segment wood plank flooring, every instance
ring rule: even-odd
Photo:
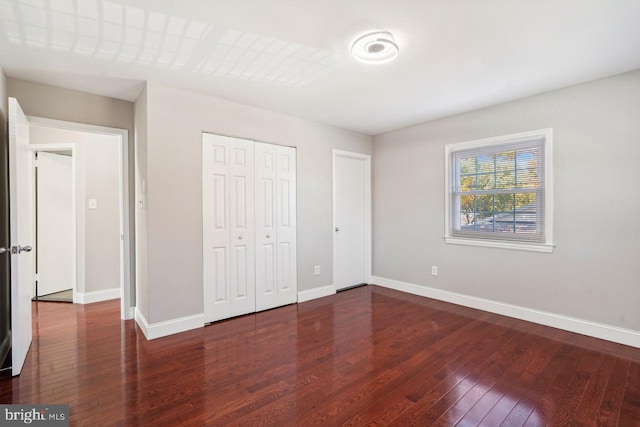
[[[223,426],[242,425],[308,426],[313,425],[519,426],[566,425],[640,426],[640,350],[547,327],[373,286],[364,286],[329,297],[220,322],[201,329],[147,342],[133,321],[119,321],[119,301],[82,305],[34,303],[34,340],[21,377],[0,379],[0,403],[70,404],[71,425],[119,425],[158,426],[203,425]]]

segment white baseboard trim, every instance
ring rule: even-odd
[[[371,283],[384,287],[451,303],[519,319],[568,331],[640,348],[640,332],[562,315],[524,307],[437,289],[380,277],[372,276]]]
[[[136,307],[135,312],[135,320],[145,336],[147,340],[151,340],[186,331],[199,328],[204,326],[204,314],[199,314],[150,324],[140,311]]]
[[[304,302],[323,297],[333,295],[336,293],[335,287],[332,284],[327,286],[321,287],[303,291],[298,292],[298,303]]]
[[[82,293],[83,292],[76,292],[76,303],[81,304],[87,304],[121,298],[121,289],[118,287],[99,291],[95,291]]]

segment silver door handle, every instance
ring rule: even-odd
[[[23,252],[29,252],[33,249],[32,248],[31,246],[22,246],[18,245],[16,246],[12,246],[8,248],[2,247],[0,249],[0,254],[5,252],[9,253],[13,255],[19,254]]]
[[[340,228],[339,227],[335,227],[335,231],[338,232],[340,231]]]
[[[267,234],[266,237],[268,239],[271,237],[270,234]]]

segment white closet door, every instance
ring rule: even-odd
[[[296,237],[296,152],[294,148],[290,147],[276,146],[276,177],[277,181],[276,192],[276,202],[277,274],[277,295],[278,306],[297,302]]]
[[[255,311],[255,288],[253,216],[253,142],[215,135],[203,134],[203,248],[204,302],[205,321],[210,322]]]
[[[254,209],[254,141],[235,139],[230,143],[230,199],[231,203],[230,208],[231,281],[232,316],[256,312],[255,293],[255,254]]]
[[[256,203],[255,207],[256,259],[256,309],[260,311],[278,306],[277,278],[276,249],[276,145],[255,142],[255,163]]]

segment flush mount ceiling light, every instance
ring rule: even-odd
[[[352,45],[352,55],[358,60],[364,63],[373,64],[379,64],[388,62],[398,57],[399,49],[395,42],[392,34],[388,32],[380,31],[366,34],[358,38]]]

